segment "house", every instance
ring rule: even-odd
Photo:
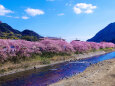
[[[73,40],[76,41],[81,41],[79,40]]]
[[[65,41],[65,39],[54,37],[45,37],[43,38],[38,39],[41,40],[50,39],[53,40],[61,40]]]

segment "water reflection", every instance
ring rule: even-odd
[[[49,84],[54,83],[64,78],[73,76],[74,75],[84,71],[84,70],[92,64],[99,63],[97,62],[103,61],[109,59],[115,58],[115,52],[111,52],[113,53],[104,54],[106,55],[97,56],[89,58],[84,59],[77,61],[67,62],[56,65],[49,66],[42,68],[34,70],[25,71],[25,72],[18,73],[3,77],[0,78],[0,81],[3,83],[0,85],[5,86],[47,86]],[[5,82],[2,82],[3,81]]]

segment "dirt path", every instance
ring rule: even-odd
[[[79,75],[74,76],[68,79],[65,79],[56,83],[51,85],[52,86],[115,86],[115,59],[111,59],[113,60],[109,60],[101,62],[97,64],[93,65],[85,70],[84,72],[79,74]]]

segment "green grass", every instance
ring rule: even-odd
[[[29,59],[31,61],[40,61],[41,64],[50,64],[50,58],[44,57],[39,56],[41,55],[37,55]]]
[[[113,50],[115,48],[107,48],[103,49],[99,49],[103,51]]]
[[[51,57],[52,58],[56,56],[71,56],[71,54],[63,53],[58,53],[48,52],[44,52],[44,53],[40,55],[38,54],[34,54],[30,57],[22,57],[20,58],[16,57],[6,60],[8,61],[2,62],[4,63],[9,62],[9,61],[15,64],[18,63],[20,63],[24,61],[38,61],[42,64],[50,64]],[[103,51],[108,52],[113,50],[113,48],[106,48],[104,49],[94,50],[83,52],[75,52],[75,54],[80,54],[93,52],[98,51]],[[0,64],[1,66],[2,64],[3,63]]]
[[[47,53],[45,53],[42,55],[33,54],[31,57],[27,57],[16,59],[11,59],[4,62],[0,62],[0,73],[2,73],[13,70],[13,69],[17,69],[24,68],[25,69],[32,66],[39,65],[49,64],[53,62],[62,61],[67,60],[71,58],[71,54],[59,53],[61,54],[49,53],[45,54]],[[103,49],[95,50],[84,52],[85,53],[88,53],[98,51],[102,51],[109,52],[113,51],[114,48],[107,48]],[[74,54],[83,54],[83,53],[79,53],[77,52]]]

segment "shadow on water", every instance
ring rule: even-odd
[[[95,64],[102,61],[110,59],[115,58],[115,52],[112,52],[104,55],[96,56],[80,60],[68,62],[60,63],[62,64],[53,65],[45,67],[39,69],[26,71],[10,75],[1,77],[0,80],[1,86],[46,86],[52,83],[54,83],[64,78],[70,77],[76,74],[78,74],[82,72],[88,67],[92,64]]]

